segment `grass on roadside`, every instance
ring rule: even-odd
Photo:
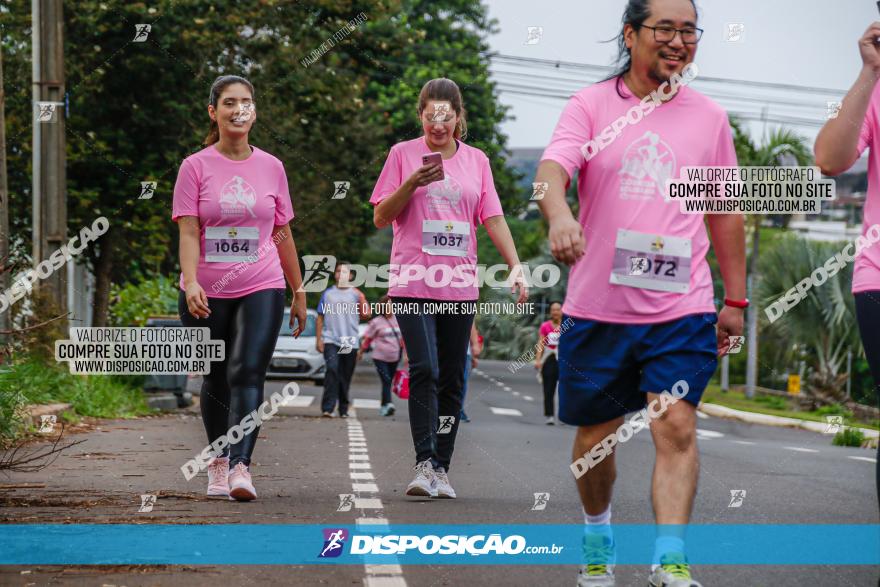
[[[848,425],[880,430],[880,422],[876,421],[867,422],[854,420],[851,413],[841,407],[833,406],[825,407],[815,411],[800,411],[795,408],[794,402],[782,397],[774,396],[757,396],[753,399],[746,398],[744,393],[732,390],[725,393],[721,392],[719,385],[712,383],[707,388],[702,398],[704,402],[716,404],[734,409],[763,414],[825,423],[827,415],[839,414],[844,416],[844,422]]]
[[[65,367],[49,363],[43,360],[28,357],[3,366],[0,370],[0,446],[26,433],[31,426],[23,409],[29,404],[70,403],[72,412],[67,419],[75,421],[82,417],[113,418],[128,418],[151,413],[139,386],[140,378],[127,378],[103,375],[71,375]]]

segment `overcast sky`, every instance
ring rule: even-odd
[[[696,58],[700,74],[693,87],[716,98],[725,108],[754,117],[766,116],[771,122],[751,121],[747,129],[758,139],[780,119],[812,141],[826,118],[827,102],[841,99],[857,76],[861,63],[856,42],[871,22],[880,18],[875,0],[698,0],[699,26],[705,30]],[[610,65],[616,54],[616,44],[601,42],[617,35],[626,0],[486,0],[492,17],[498,19],[500,31],[489,39],[491,49],[503,55],[596,65]],[[557,68],[528,62],[500,59],[492,62],[493,78],[501,84],[501,101],[512,108],[509,114],[517,119],[504,122],[503,131],[509,136],[509,147],[545,147],[565,103],[563,99],[534,94],[566,95],[600,77],[601,71],[570,67]],[[832,90],[813,92],[804,90],[726,82],[722,80],[783,84]],[[526,44],[529,27],[543,27],[543,34],[537,44]],[[740,40],[728,40],[728,24],[742,24]],[[724,78],[715,83],[704,78]]]

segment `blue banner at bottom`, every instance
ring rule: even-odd
[[[396,524],[384,525],[228,525],[18,524],[0,526],[0,565],[65,564],[90,565],[211,564],[285,564],[403,564],[575,565],[584,563],[585,525],[509,525],[497,524],[421,525]],[[650,564],[657,535],[684,536],[686,557],[691,564],[739,565],[880,565],[880,524],[834,525],[704,525],[670,526],[620,524],[596,528],[590,535],[613,537],[613,557],[616,564]],[[223,548],[233,542],[235,549]]]

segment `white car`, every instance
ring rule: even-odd
[[[323,385],[325,370],[325,361],[322,353],[318,352],[316,348],[316,327],[317,313],[312,309],[307,310],[307,318],[305,330],[298,338],[294,338],[289,324],[290,318],[290,311],[287,307],[284,312],[283,321],[266,377],[312,380],[316,385]],[[358,328],[361,340],[367,323],[361,323]]]

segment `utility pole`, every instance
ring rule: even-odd
[[[48,257],[67,240],[65,125],[63,53],[63,0],[32,0],[32,30],[33,124],[33,261],[35,266]],[[67,271],[57,270],[42,282],[60,313],[67,313]]]

